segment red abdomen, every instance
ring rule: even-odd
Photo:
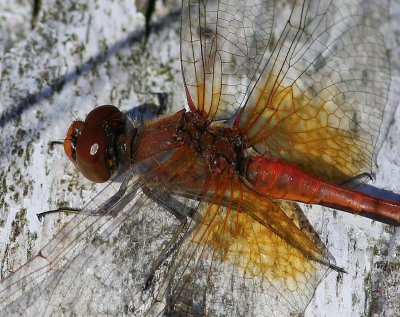
[[[317,204],[356,214],[396,226],[400,226],[400,203],[379,198],[332,184],[306,174],[306,173],[295,167],[277,160],[271,160],[261,157],[255,157],[250,160],[246,166],[244,175],[246,179],[252,186],[257,191],[272,198],[290,200],[304,203]]]

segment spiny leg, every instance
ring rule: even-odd
[[[86,211],[82,209],[70,207],[61,207],[57,209],[45,211],[37,214],[40,221],[43,217],[49,214],[56,213],[69,213],[82,214],[82,213],[94,215],[100,215],[109,213],[109,211],[123,196],[128,188],[128,184],[130,180],[130,176],[125,177],[119,188],[117,192],[101,205],[97,210],[93,211]],[[136,194],[137,188],[136,188],[130,193]]]
[[[188,229],[190,224],[188,220],[194,214],[194,210],[190,207],[184,204],[163,191],[157,190],[153,190],[145,186],[142,189],[144,194],[161,206],[172,215],[180,222],[180,226],[176,230],[173,236],[163,250],[153,265],[143,288],[146,291],[151,285],[155,273],[163,262],[182,245],[188,233]]]
[[[352,189],[356,188],[358,186],[363,183],[367,180],[374,181],[375,178],[373,174],[365,172],[358,175],[354,176],[347,180],[341,183],[340,185],[347,188]]]

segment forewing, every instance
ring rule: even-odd
[[[269,57],[265,57],[266,64],[261,66],[262,71],[242,109],[240,127],[249,140],[249,144],[259,153],[270,158],[280,159],[304,169],[316,176],[335,182],[341,182],[361,173],[371,171],[371,161],[378,136],[390,83],[389,66],[383,37],[379,30],[380,22],[386,17],[389,6],[386,2],[356,1],[350,4],[339,1],[322,1],[296,1],[290,16]]]
[[[189,106],[191,110],[200,112],[207,119],[226,119],[230,117],[236,112],[245,96],[250,80],[255,74],[267,46],[271,39],[271,32],[273,21],[274,3],[259,0],[201,1],[183,0],[182,5],[181,52],[182,72]]]
[[[1,310],[10,315],[30,314],[44,316],[61,314],[74,315],[131,315],[138,316],[177,315],[181,316],[206,315],[212,316],[245,315],[249,312],[254,316],[280,316],[303,312],[313,295],[316,287],[328,270],[333,260],[299,209],[292,204],[277,203],[254,192],[243,184],[235,172],[226,171],[212,177],[203,159],[195,151],[188,148],[181,148],[149,159],[133,167],[125,177],[130,181],[123,195],[115,195],[105,204],[95,206],[94,212],[85,211],[77,215],[26,265],[2,282],[0,293]],[[171,212],[163,212],[149,199],[141,194],[141,187],[151,191],[154,199]]]
[[[172,151],[137,164],[124,174],[125,180],[129,180],[127,188],[123,195],[111,195],[112,198],[104,203],[104,193],[99,193],[93,201],[67,223],[38,254],[18,270],[0,283],[0,311],[9,316],[33,315],[42,316],[59,315],[63,314],[81,316],[116,315],[130,315],[143,316],[155,300],[154,293],[145,289],[152,279],[154,263],[163,258],[163,253],[176,234],[184,229],[176,217],[159,207],[142,193],[141,188],[157,184],[156,178],[163,179],[162,190],[173,188],[176,178],[180,178],[182,173],[189,174],[188,169],[192,169],[189,158],[186,165],[180,165],[184,153]],[[110,184],[106,189],[115,186],[119,184]],[[166,167],[170,172],[165,175]]]
[[[191,227],[188,232],[189,236],[174,256],[168,276],[168,282],[163,289],[165,293],[165,307],[156,311],[172,315],[187,316],[290,316],[303,313],[312,297],[317,286],[334,262],[332,258],[306,220],[300,209],[290,205],[288,215],[273,201],[254,192],[245,186],[236,175],[227,173],[212,178],[206,187],[203,199],[196,210],[196,216],[192,218]],[[161,301],[155,306],[161,306]]]

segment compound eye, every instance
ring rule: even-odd
[[[81,173],[90,180],[96,182],[104,182],[108,180],[114,172],[112,166],[107,164],[108,158],[107,159],[105,135],[104,128],[97,126],[90,126],[82,131],[76,145],[76,165]]]
[[[113,129],[125,128],[125,120],[124,116],[120,110],[116,107],[111,105],[103,105],[96,108],[91,111],[87,116],[84,123],[88,126],[91,125],[100,125],[105,126],[106,124],[109,128]]]
[[[118,161],[114,150],[116,145],[115,143],[119,135],[125,131],[126,123],[124,115],[116,107],[109,105],[103,105],[91,111],[86,117],[85,122],[79,121],[75,121],[70,127],[66,138],[64,142],[64,148],[66,153],[69,158],[83,175],[90,180],[96,182],[104,182],[110,179],[118,167]]]

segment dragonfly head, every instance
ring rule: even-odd
[[[68,130],[67,136],[64,142],[64,150],[68,157],[85,177],[94,182],[104,182],[110,179],[117,170],[120,162],[118,158],[118,146],[119,140],[125,136],[126,130],[126,119],[123,113],[117,107],[110,105],[104,105],[94,109],[89,113],[84,121],[76,121],[72,123]]]

